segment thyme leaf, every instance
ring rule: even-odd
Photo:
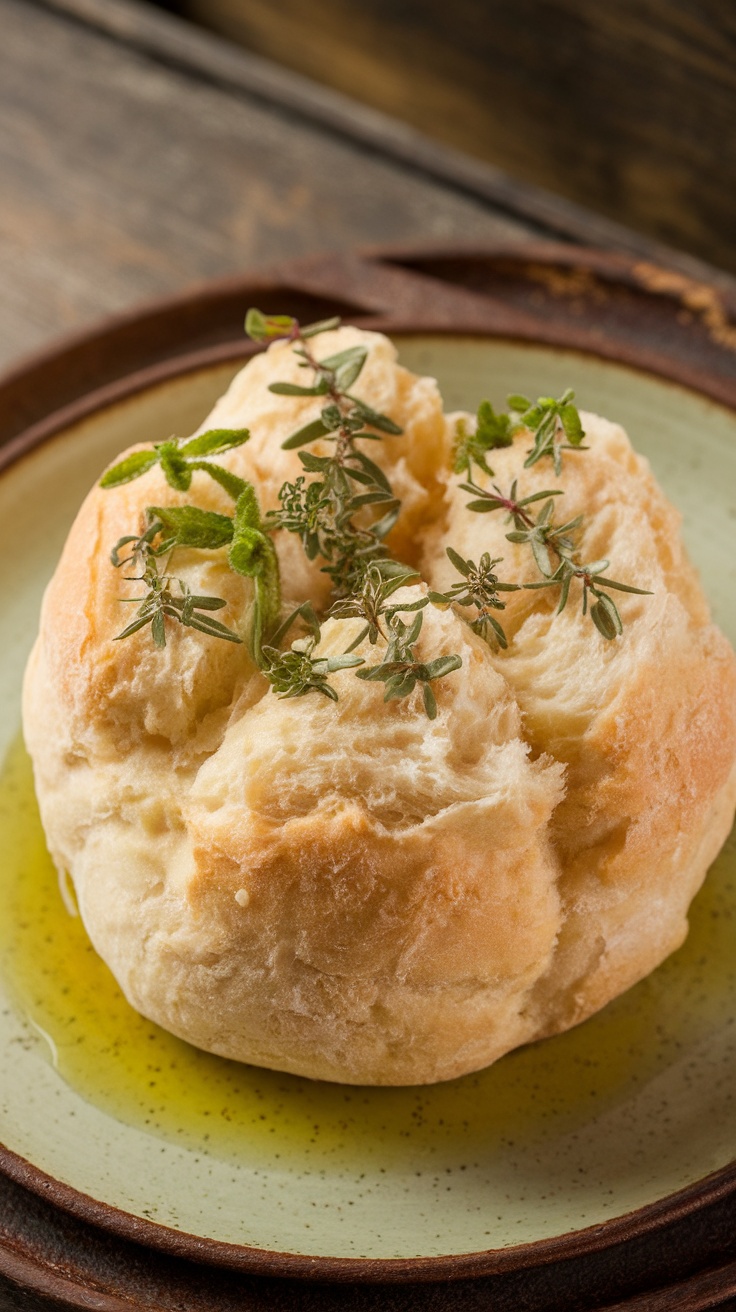
[[[462,577],[444,593],[429,590],[429,600],[440,607],[454,604],[464,607],[474,607],[479,614],[470,623],[470,628],[493,647],[508,648],[508,641],[500,623],[491,612],[505,609],[505,604],[497,594],[501,591],[517,591],[520,585],[501,582],[494,572],[494,567],[501,563],[501,558],[491,559],[489,552],[483,553],[478,564],[469,559],[464,559],[451,547],[447,547],[446,554]]]
[[[462,666],[462,658],[456,654],[439,657],[427,663],[418,660],[414,648],[422,629],[423,615],[420,609],[410,625],[404,623],[397,612],[388,621],[389,639],[384,658],[378,665],[363,668],[357,671],[357,677],[366,680],[384,682],[384,702],[408,697],[414,690],[418,682],[421,686],[425,711],[431,721],[437,716],[437,702],[431,686],[432,681],[445,676]]]
[[[417,573],[395,562],[383,560],[369,565],[364,574],[360,591],[334,602],[330,614],[335,618],[360,618],[366,621],[365,626],[347,650],[351,651],[367,637],[372,646],[381,638],[388,643],[389,635],[386,631],[386,626],[390,627],[395,615],[420,611],[428,604],[429,598],[424,597],[411,602],[399,602],[389,605],[390,599],[396,591],[419,578]]]
[[[587,449],[581,446],[585,435],[577,408],[573,404],[574,392],[568,388],[560,398],[540,397],[535,403],[521,395],[513,394],[508,397],[512,421],[516,427],[526,427],[532,434],[534,443],[525,460],[525,467],[531,467],[547,455],[552,459],[555,474],[559,476],[561,472],[563,450]]]
[[[239,645],[243,641],[234,631],[215,619],[208,612],[226,607],[226,601],[220,598],[192,593],[185,581],[158,570],[156,559],[150,556],[146,559],[143,575],[129,576],[131,580],[143,582],[146,586],[146,592],[142,599],[120,599],[126,602],[140,601],[135,618],[114,640],[119,641],[150,625],[155,646],[161,650],[166,644],[166,632],[165,619],[170,618],[185,626]]]
[[[487,463],[486,456],[488,451],[509,446],[513,443],[514,426],[508,414],[496,414],[490,402],[486,400],[481,402],[477,412],[475,429],[471,431],[463,417],[457,421],[453,456],[453,472],[472,478],[474,463],[489,476],[493,476],[493,471]]]
[[[315,691],[334,701],[338,701],[338,694],[328,680],[328,675],[342,669],[363,665],[363,658],[348,653],[327,657],[313,656],[317,639],[312,633],[309,637],[293,642],[289,651],[283,652],[270,645],[263,646],[263,661],[262,670],[279,699],[299,697]]]
[[[100,481],[100,487],[107,489],[118,487],[143,475],[156,465],[160,465],[169,485],[179,491],[188,491],[191,484],[192,473],[197,469],[203,470],[223,485],[237,497],[243,485],[243,481],[222,468],[202,459],[203,456],[223,453],[248,441],[250,434],[248,429],[215,429],[183,442],[175,437],[154,445],[151,450],[134,452],[106,471]]]

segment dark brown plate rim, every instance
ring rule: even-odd
[[[256,1275],[350,1282],[435,1282],[490,1275],[547,1265],[627,1243],[736,1193],[736,1160],[671,1195],[611,1220],[550,1238],[505,1248],[428,1257],[378,1259],[320,1256],[274,1251],[197,1236],[139,1217],[95,1199],[54,1178],[0,1143],[0,1172],[63,1211],[116,1236],[179,1258]],[[0,448],[0,472],[5,470],[68,428],[102,410],[167,381],[217,365],[245,359],[254,349],[239,339],[180,353],[88,392],[39,421]],[[736,388],[704,372],[696,384],[690,376],[685,383],[678,363],[658,354],[656,362],[637,363],[626,343],[587,344],[550,338],[542,328],[537,338],[523,332],[496,331],[455,323],[452,328],[428,328],[420,323],[387,323],[379,317],[360,315],[361,323],[401,336],[471,336],[568,349],[618,363],[642,373],[658,376],[717,402],[736,408]],[[135,315],[108,320],[90,333],[76,335],[27,360],[11,374],[13,382],[54,362],[69,347],[94,349],[124,323],[134,322]],[[202,291],[205,296],[231,295],[242,285],[244,297],[252,292],[253,280],[230,279]],[[185,297],[160,300],[140,311],[141,316],[177,313]],[[565,254],[572,259],[575,249],[566,247]]]

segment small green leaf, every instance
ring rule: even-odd
[[[335,380],[337,388],[344,393],[354,384],[362,371],[368,355],[367,349],[361,348],[361,354],[346,362],[336,370]]]
[[[585,435],[577,408],[573,405],[568,403],[560,406],[560,417],[567,440],[573,446],[579,446],[584,439]]]
[[[596,591],[595,593],[597,600],[596,605],[591,608],[591,616],[596,608],[602,608],[610,621],[616,634],[621,634],[623,631],[623,627],[619,612],[615,604],[611,598],[604,593],[600,593]]]
[[[616,637],[619,631],[607,611],[597,602],[591,607],[591,617],[596,627],[604,638],[612,640]]]
[[[200,616],[195,614],[183,622],[188,626],[212,637],[217,637],[235,644],[242,644],[242,639],[234,632],[225,625],[207,616]]]
[[[130,636],[144,627],[151,622],[151,615],[146,615],[134,621],[123,630],[120,634],[116,635],[115,641],[120,641]]]
[[[299,458],[303,467],[307,472],[320,473],[325,472],[329,467],[331,462],[329,457],[318,457],[308,452],[299,452]]]
[[[125,484],[141,476],[158,463],[158,456],[156,451],[146,451],[134,452],[105,473],[100,481],[100,487],[107,489]]]
[[[343,350],[319,361],[319,366],[332,371],[336,371],[346,366],[359,362],[361,369],[365,362],[368,352],[366,346],[354,346]]]
[[[246,577],[252,577],[259,573],[265,566],[271,544],[269,539],[259,530],[248,528],[242,528],[232,542],[228,555],[229,564],[234,571]]]
[[[313,386],[308,387],[286,382],[276,382],[269,385],[268,390],[276,395],[309,397],[322,396],[328,392],[329,388],[326,380],[322,379]]]
[[[236,535],[245,527],[257,529],[261,528],[261,514],[258,500],[253,484],[246,484],[241,493],[236,504],[234,520],[235,531]]]
[[[530,540],[535,560],[541,573],[547,577],[551,577],[554,572],[549,552],[545,543],[538,535],[532,534]]]
[[[487,615],[485,618],[487,624],[491,626],[494,632],[500,647],[505,651],[508,647],[508,641],[505,633],[501,625],[494,617]]]
[[[573,577],[572,573],[567,573],[562,580],[561,592],[557,610],[558,614],[562,612],[567,604],[572,578]]]
[[[332,403],[323,408],[321,412],[321,421],[326,431],[333,432],[342,426],[343,417],[338,404]]]
[[[364,658],[346,653],[344,654],[327,658],[326,665],[328,674],[347,668],[354,668],[364,664]]]
[[[638,588],[618,582],[602,576],[598,576],[596,582],[600,584],[604,584],[608,587],[625,592],[640,595],[654,595],[651,591]]]
[[[278,315],[266,315],[261,311],[255,308],[250,308],[246,314],[245,323],[245,332],[253,340],[260,342],[290,335],[297,326],[297,321],[290,316]]]
[[[397,436],[403,434],[403,429],[388,417],[376,411],[360,398],[348,394],[348,399],[353,402],[363,421],[373,427],[387,434]]]
[[[247,429],[213,429],[194,437],[179,447],[180,454],[187,457],[197,457],[218,454],[242,445],[249,440],[251,432]]]
[[[361,451],[355,451],[351,454],[353,458],[380,488],[390,494],[392,493],[390,482],[381,468]]]
[[[253,307],[247,311],[244,325],[246,334],[256,341],[261,341],[265,339],[266,335],[266,322],[265,317],[262,312]]]
[[[163,613],[159,610],[154,614],[152,622],[152,634],[154,642],[157,648],[162,649],[166,646],[165,626]]]
[[[396,699],[401,699],[411,694],[415,688],[417,680],[412,674],[402,675],[398,674],[385,683],[384,702]]]
[[[508,414],[496,414],[492,405],[488,400],[480,402],[477,413],[477,425],[475,437],[485,450],[508,447],[513,443],[513,429]]]
[[[437,715],[437,703],[433,692],[429,683],[423,683],[423,697],[426,714],[430,720],[434,720]]]
[[[192,471],[185,458],[181,456],[174,444],[166,442],[158,447],[158,453],[159,461],[167,482],[175,491],[188,491],[191,485]]]
[[[386,538],[396,524],[399,516],[401,503],[397,501],[394,507],[378,520],[373,523],[371,527],[372,534],[381,541]]]
[[[440,657],[428,663],[427,668],[427,674],[430,679],[441,678],[458,669],[462,666],[462,659],[458,654]]]
[[[156,518],[174,536],[174,545],[188,547],[214,550],[226,545],[233,539],[233,521],[228,517],[215,512],[204,511],[193,505],[177,507],[151,506],[147,508],[147,516]]]
[[[327,331],[331,331],[340,327],[341,321],[339,317],[333,317],[327,319],[321,320],[306,326],[300,330],[301,337],[307,339]]]
[[[446,554],[453,565],[463,576],[467,578],[472,570],[469,562],[464,560],[452,547],[446,547]]]
[[[413,645],[417,640],[421,631],[423,622],[423,616],[421,611],[415,618],[406,635],[406,641],[409,646]]]
[[[206,460],[193,460],[190,466],[193,470],[198,469],[204,471],[236,501],[247,485],[245,480],[221,466],[212,463]]]
[[[485,499],[468,502],[466,508],[476,513],[488,513],[501,508],[501,503],[494,498],[483,498]]]
[[[564,495],[564,489],[559,489],[555,490],[543,490],[523,498],[516,503],[520,508],[525,506],[546,498]],[[511,500],[515,499],[512,492]]]
[[[194,595],[193,593],[189,599],[193,608],[211,611],[222,609],[228,604],[224,599],[206,595]]]
[[[383,671],[381,666],[374,666],[372,667],[365,667],[356,671],[357,677],[367,681],[377,681],[383,679]]]
[[[296,449],[324,436],[329,431],[320,418],[311,422],[295,432],[282,443],[282,449],[287,450]]]

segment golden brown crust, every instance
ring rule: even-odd
[[[271,695],[244,648],[171,627],[165,652],[156,652],[146,631],[114,643],[129,616],[119,597],[136,592],[108,563],[109,549],[120,535],[142,526],[145,506],[186,500],[227,512],[228,497],[202,474],[184,498],[171,491],[157,470],[116,491],[93,490],[80,512],[45,600],[40,635],[25,677],[24,720],[46,832],[57,864],[71,871],[87,930],[136,1008],[192,1042],[227,1056],[327,1079],[388,1084],[444,1080],[485,1065],[519,1044],[579,1022],[658,964],[685,937],[688,905],[730,827],[736,796],[736,659],[716,627],[679,538],[679,518],[619,427],[585,415],[590,451],[564,456],[565,516],[585,511],[584,556],[610,556],[613,577],[653,589],[651,598],[620,594],[625,636],[607,644],[572,602],[559,617],[547,592],[514,592],[502,620],[512,640],[507,652],[492,653],[453,612],[427,608],[420,650],[462,654],[463,668],[437,682],[438,718],[428,722],[418,693],[384,705],[380,686],[337,673],[338,705],[318,696],[283,702]],[[383,463],[407,511],[391,545],[436,588],[454,581],[444,543],[469,556],[504,556],[503,577],[529,582],[528,554],[506,542],[502,515],[468,515],[463,492],[442,475],[450,435],[435,383],[402,370],[387,339],[345,328],[325,342],[325,353],[364,340],[370,353],[358,390],[406,429],[369,453]],[[314,417],[316,401],[276,397],[267,390],[271,379],[301,380],[291,349],[281,343],[246,366],[203,427],[249,425],[252,439],[221,461],[256,484],[265,509],[274,506],[280,484],[302,472],[296,453],[281,451],[280,437]],[[227,598],[222,617],[232,627],[246,625],[252,584],[228,570],[221,553],[179,553],[177,566],[195,589]],[[289,534],[279,544],[286,603],[325,598],[325,578]],[[523,477],[525,493],[558,482],[546,467],[522,470],[527,440],[493,455],[499,484]],[[343,651],[360,625],[332,619],[323,628],[322,650]]]

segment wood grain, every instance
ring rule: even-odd
[[[57,334],[149,298],[199,282],[316,249],[343,250],[364,243],[412,239],[525,237],[534,225],[493,212],[492,206],[433,183],[293,116],[187,76],[82,25],[17,0],[0,0],[0,171],[3,199],[0,209],[0,365]]]
[[[558,192],[540,188],[471,155],[442,144],[405,122],[323,84],[170,14],[145,0],[32,0],[38,4],[106,35],[149,59],[188,74],[192,78],[297,117],[359,147],[366,148],[403,166],[405,173],[431,181],[488,205],[494,214],[509,216],[553,236],[639,255],[699,280],[733,286],[736,281],[721,269],[562,197]],[[187,6],[190,0],[171,0],[171,6]]]
[[[609,5],[583,0],[455,0],[362,0],[358,6],[351,0],[279,0],[180,0],[179,9],[256,51],[401,118],[440,140],[660,239],[736,272],[736,226],[732,207],[736,180],[736,10],[721,0],[619,0]]]

